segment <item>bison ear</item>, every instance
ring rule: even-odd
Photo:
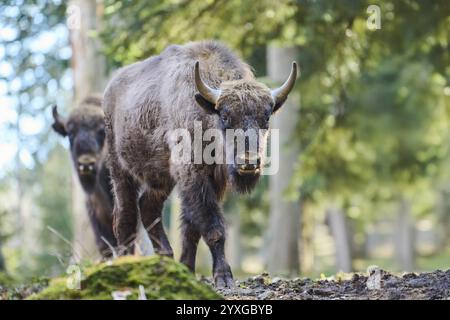
[[[52,109],[52,113],[54,121],[53,125],[52,123],[52,128],[58,133],[64,137],[67,136],[67,131],[66,131],[64,122],[59,115],[56,104],[54,105]]]
[[[198,93],[199,94],[195,94],[195,99],[198,104],[208,113],[218,113],[217,108],[216,110],[216,105],[210,102],[204,98],[203,97],[202,95]]]

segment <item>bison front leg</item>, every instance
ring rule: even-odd
[[[181,261],[194,271],[195,267],[195,256],[200,235],[209,247],[212,256],[213,264],[213,276],[216,287],[232,287],[234,282],[230,267],[225,258],[225,225],[217,194],[216,193],[209,178],[201,176],[195,179],[191,186],[184,188],[180,186],[183,210],[182,214],[183,230],[183,249]]]
[[[162,217],[162,213],[164,202],[171,191],[167,192],[156,190],[150,190],[143,193],[139,201],[140,211],[143,223],[152,243],[156,253],[162,255],[173,257],[173,252],[163,226]]]
[[[137,200],[138,195],[137,192],[138,189],[132,177],[125,173],[122,172],[118,173],[114,168],[111,172],[115,197],[113,216],[114,219],[113,224],[114,233],[117,239],[118,247],[118,253],[121,255],[133,254],[137,228],[138,205]]]
[[[191,221],[192,215],[191,211],[187,208],[183,208],[183,212],[181,213],[182,223],[182,251],[180,261],[186,265],[192,272],[195,272],[195,266],[197,249],[199,241],[201,237],[196,225]]]
[[[91,225],[93,229],[96,241],[97,247],[103,259],[108,259],[112,257],[114,248],[116,245],[116,240],[112,232],[112,229],[105,228],[105,226],[102,226],[95,212],[95,209],[91,203],[88,203],[88,213]]]

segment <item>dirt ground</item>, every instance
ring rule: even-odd
[[[272,278],[267,274],[258,275],[241,281],[236,281],[236,288],[217,290],[221,295],[230,300],[306,300],[313,299],[318,300],[331,299],[335,300],[354,299],[407,299],[450,300],[450,270],[444,271],[439,270],[428,273],[406,273],[402,275],[393,274],[383,270],[375,269],[370,276],[361,274],[345,275],[340,279],[328,280],[313,280],[305,278],[300,278],[288,280],[279,278]],[[0,286],[0,299],[24,299],[31,294],[38,292],[47,285],[46,280],[29,285],[17,286],[13,289]],[[201,279],[206,282],[211,283],[210,279]]]
[[[259,275],[242,281],[238,281],[235,289],[218,290],[226,299],[235,300],[242,300],[246,299],[255,300],[305,300],[314,299],[318,300],[327,299],[339,300],[348,299],[418,299],[435,300],[439,299],[450,300],[450,270],[416,274],[412,273],[406,273],[402,275],[395,275],[385,271],[377,269],[372,271],[371,276],[357,274],[349,275],[350,279],[332,280],[320,280],[300,279],[286,280],[278,278],[271,278],[266,274]]]

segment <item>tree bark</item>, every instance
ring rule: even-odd
[[[311,274],[314,270],[315,255],[314,248],[314,239],[315,225],[314,214],[305,201],[302,201],[302,205],[301,228],[300,235],[301,233],[300,251],[301,255],[300,264],[302,268],[302,274]]]
[[[335,247],[336,267],[338,271],[347,272],[352,272],[351,244],[348,225],[347,225],[345,216],[342,209],[333,206],[328,208],[326,214],[330,229],[335,243]]]
[[[394,234],[395,241],[396,247],[396,254],[397,262],[400,267],[403,271],[413,271],[415,264],[415,250],[414,229],[413,220],[411,216],[411,206],[409,201],[402,197],[399,204],[399,209],[397,215],[397,220],[395,225]]]
[[[270,273],[275,274],[281,274],[294,275],[299,273],[299,251],[300,205],[299,200],[292,201],[285,199],[284,195],[285,191],[294,172],[294,164],[297,163],[299,152],[295,146],[293,146],[291,138],[297,122],[297,118],[299,103],[299,96],[293,91],[287,101],[280,111],[273,117],[272,124],[272,128],[279,129],[279,140],[280,150],[279,161],[280,165],[277,173],[270,176],[270,193],[271,207],[269,223],[267,268]],[[285,81],[290,72],[291,64],[298,56],[298,48],[278,48],[273,46],[269,46],[267,51],[268,73],[270,79],[276,83],[281,83]]]
[[[445,186],[447,187],[440,191],[440,197],[438,205],[438,221],[440,222],[437,228],[437,233],[439,238],[438,249],[443,250],[450,246],[450,186]]]
[[[242,255],[241,248],[241,219],[239,214],[232,214],[230,217],[230,224],[228,228],[228,232],[227,249],[226,253],[227,253],[228,260],[234,271],[235,270],[241,270]]]
[[[2,244],[0,241],[0,272],[5,271],[5,263],[2,251]]]

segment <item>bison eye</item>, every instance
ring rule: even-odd
[[[272,114],[270,110],[269,112],[266,112],[265,115],[265,120],[268,122],[269,121]]]
[[[68,133],[69,141],[71,144],[72,144],[74,140],[75,136],[76,135],[72,132],[70,132]]]
[[[104,141],[105,137],[105,129],[100,129],[97,133],[98,140],[102,143]]]
[[[225,123],[229,120],[228,119],[227,115],[222,115],[221,118],[224,123]]]

